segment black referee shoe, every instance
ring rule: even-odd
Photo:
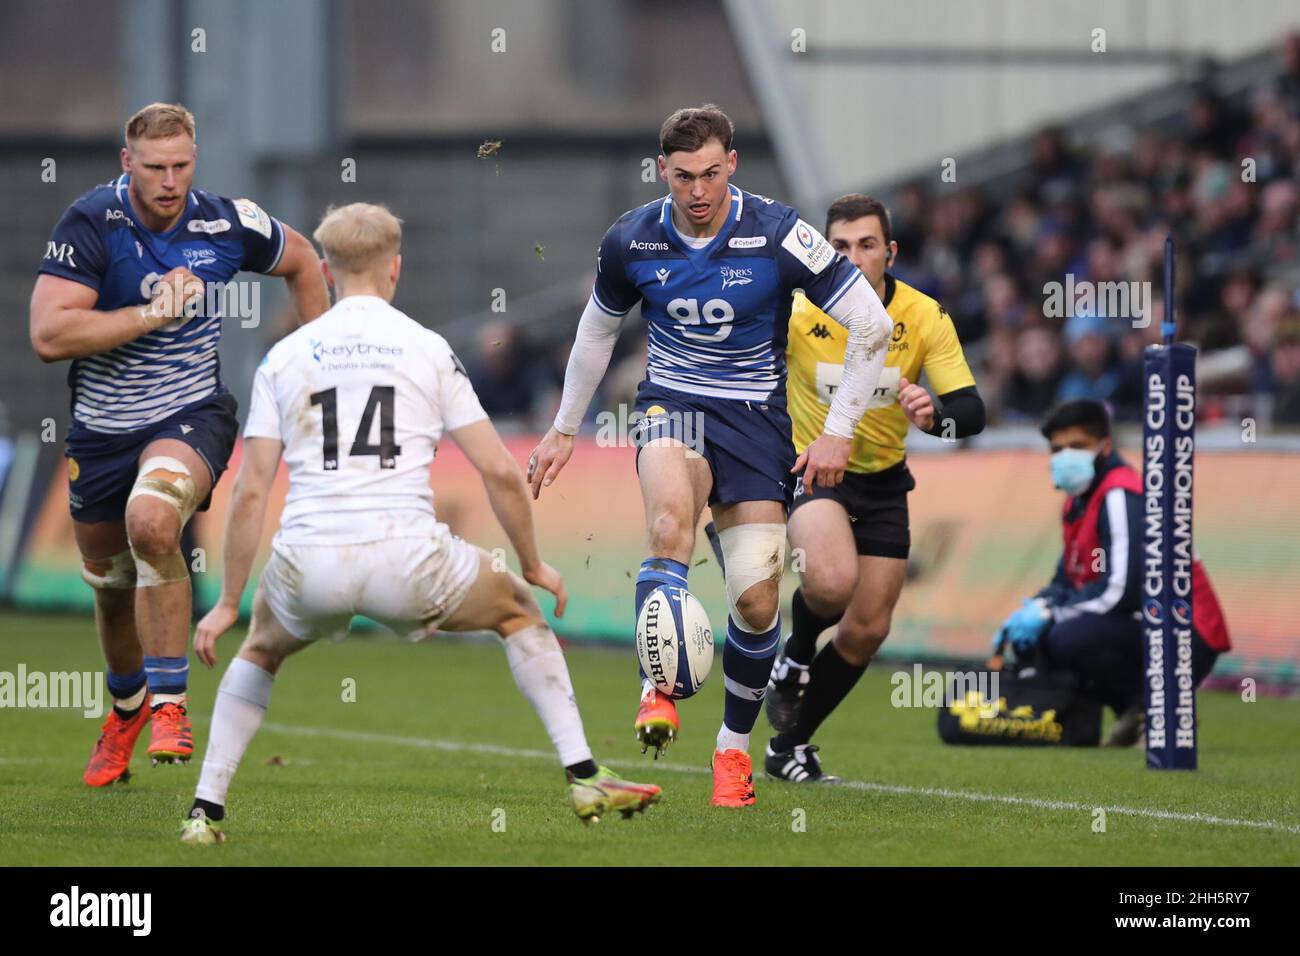
[[[816,753],[819,748],[815,745],[807,744],[795,746],[792,751],[781,753],[774,752],[770,740],[766,749],[765,764],[765,772],[770,778],[798,783],[811,783],[838,784],[843,782],[841,777],[823,773]]]
[[[775,662],[764,696],[765,709],[770,725],[779,733],[789,732],[796,723],[804,695],[810,679],[809,668],[793,664],[782,654]]]
[[[1102,747],[1133,747],[1143,742],[1144,722],[1144,712],[1139,708],[1135,707],[1120,715],[1110,729],[1106,739],[1102,742]]]

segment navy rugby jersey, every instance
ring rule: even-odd
[[[785,341],[794,290],[801,287],[808,298],[827,313],[862,274],[791,208],[729,184],[730,206],[725,224],[708,245],[696,251],[683,243],[671,219],[671,196],[625,213],[606,233],[600,247],[593,297],[597,306],[611,315],[623,316],[640,301],[649,328],[648,378],[653,384],[709,397],[785,403]]]
[[[128,196],[129,175],[125,175],[90,190],[70,206],[55,227],[39,271],[82,283],[99,292],[94,308],[103,312],[149,303],[154,282],[176,267],[186,267],[209,286],[202,314],[188,320],[179,319],[107,351],[73,361],[68,375],[73,423],[96,432],[125,433],[162,420],[224,389],[219,376],[218,346],[221,320],[220,309],[205,306],[223,302],[212,285],[226,283],[240,270],[269,273],[280,261],[285,241],[283,226],[249,199],[227,199],[195,188],[189,193],[186,208],[178,223],[165,233],[153,233],[137,220]]]

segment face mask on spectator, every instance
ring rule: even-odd
[[[1091,450],[1067,448],[1058,451],[1051,455],[1051,472],[1054,486],[1070,495],[1077,495],[1086,489],[1094,479],[1096,471],[1096,463],[1095,452]]]

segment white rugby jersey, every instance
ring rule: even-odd
[[[428,472],[443,434],[487,417],[462,366],[445,340],[376,296],[360,295],[343,298],[323,315],[287,336],[272,348],[257,370],[244,436],[280,439],[289,471],[289,489],[276,541],[287,544],[352,544],[389,538],[433,535],[436,523]]]

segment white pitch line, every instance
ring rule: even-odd
[[[336,739],[414,747],[451,752],[471,752],[521,759],[556,761],[556,755],[549,751],[519,749],[490,744],[471,743],[336,729],[265,723],[263,729],[289,735],[331,737]],[[930,787],[916,787],[847,780],[842,786],[849,789],[912,796],[922,796],[1029,807],[1036,809],[1093,813],[1099,806],[1075,802],[974,792]],[[1144,818],[1219,826],[1241,827],[1300,834],[1300,826],[1276,821],[1230,818],[1207,814],[1121,806],[1101,806],[1106,813]],[[708,768],[658,761],[648,764],[643,760],[603,760],[604,765],[631,766],[676,772],[701,774],[709,772]]]
[[[860,790],[967,800],[979,802],[993,802],[1032,807],[1038,809],[1081,811],[1090,813],[1102,808],[1106,813],[1174,821],[1262,829],[1300,834],[1300,826],[1268,820],[1252,820],[1222,817],[1201,813],[1189,813],[1164,810],[1118,806],[1094,806],[1075,802],[951,790],[944,788],[914,787],[852,781],[846,781],[843,786]]]

